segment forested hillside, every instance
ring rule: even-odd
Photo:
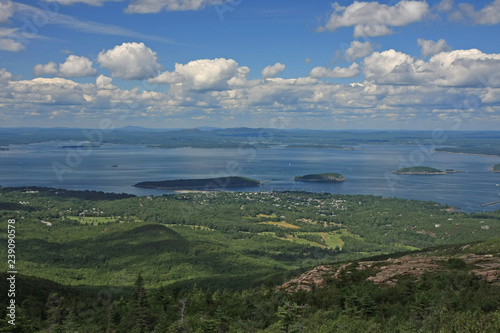
[[[0,222],[5,231],[9,219],[16,219],[16,268],[19,274],[18,317],[22,333],[30,330],[98,332],[149,331],[166,332],[274,332],[302,325],[310,332],[332,331],[331,326],[343,332],[365,325],[381,332],[387,327],[409,330],[427,327],[449,327],[451,319],[465,317],[487,326],[498,320],[498,287],[483,283],[467,272],[471,267],[456,266],[453,273],[438,271],[422,279],[401,279],[389,289],[365,281],[374,271],[347,268],[348,274],[341,279],[327,280],[327,288],[290,294],[275,287],[320,264],[339,265],[346,261],[397,252],[402,253],[438,245],[455,244],[490,239],[500,231],[500,212],[466,214],[436,203],[358,195],[346,195],[297,192],[207,192],[145,197],[86,191],[73,191],[38,188],[1,188],[0,193]],[[483,250],[498,257],[498,239]],[[452,304],[445,300],[450,290],[455,290]],[[460,257],[461,249],[445,255]],[[0,255],[7,258],[6,247],[1,247]]]

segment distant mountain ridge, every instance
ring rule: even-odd
[[[106,144],[133,144],[150,145],[163,148],[180,148],[184,147],[197,148],[268,148],[272,145],[276,145],[300,147],[312,146],[316,147],[334,147],[338,149],[351,149],[359,145],[382,144],[395,144],[418,145],[433,137],[432,131],[412,130],[331,130],[290,129],[240,127],[228,128],[207,127],[189,128],[148,128],[131,125],[119,128],[99,129],[69,128],[40,128],[30,127],[8,128],[0,128],[0,146],[12,144],[25,144],[56,141],[88,141]],[[500,147],[500,131],[447,131],[445,144],[451,146],[467,146],[467,150],[461,149],[461,153],[480,153],[491,152],[494,147]],[[435,151],[444,151],[436,147]]]

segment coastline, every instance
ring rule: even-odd
[[[433,152],[442,153],[456,154],[469,155],[483,156],[494,157],[499,157],[500,155],[496,154],[487,154],[473,153],[457,152],[443,151],[435,150],[434,148]]]

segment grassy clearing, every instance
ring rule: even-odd
[[[67,216],[68,219],[80,222],[81,224],[90,225],[96,225],[106,223],[114,223],[122,219],[118,216],[107,217],[77,216]],[[142,222],[142,220],[141,220],[136,217],[130,217],[136,222]]]
[[[316,232],[299,232],[294,234],[297,236],[291,235],[287,235],[287,237],[283,238],[278,237],[274,232],[262,232],[258,234],[263,235],[270,235],[277,238],[290,241],[297,243],[316,247],[325,248],[329,248],[334,249],[338,246],[341,250],[344,243],[340,237],[343,235],[347,235],[347,230],[343,230],[336,233]],[[300,236],[304,234],[315,235],[319,235],[324,239],[327,246],[316,242],[301,238]],[[353,237],[359,238],[359,236],[350,234],[349,235]]]
[[[403,248],[410,251],[420,250],[422,248],[419,248],[407,245],[397,244],[395,245],[402,248]]]
[[[314,221],[311,219],[302,218],[295,220],[299,222],[307,223],[315,225],[319,222],[318,221]]]
[[[335,234],[323,233],[319,234],[321,235],[325,242],[330,248],[334,249],[338,246],[341,250],[344,244],[344,243],[340,237],[342,235]]]
[[[327,248],[327,246],[325,246],[316,242],[311,241],[309,240],[303,239],[298,236],[299,237],[294,237],[291,235],[289,235],[286,239],[296,243],[312,246],[317,247],[323,248]],[[312,232],[311,234],[313,234]]]
[[[300,229],[300,227],[286,222],[287,221],[275,222],[270,221],[266,222],[261,222],[261,224],[268,224],[277,226],[283,228],[296,229]]]
[[[272,218],[276,218],[277,216],[277,215],[273,213],[274,214],[269,215],[263,214],[258,214],[257,217]]]
[[[189,225],[171,224],[164,224],[165,226],[170,227],[186,227],[192,229],[215,231],[215,229],[212,229],[208,227],[199,225]]]

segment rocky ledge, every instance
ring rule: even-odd
[[[366,279],[378,285],[393,285],[397,282],[398,276],[410,276],[419,280],[421,276],[424,272],[438,272],[447,270],[446,264],[451,259],[444,257],[421,257],[408,255],[395,259],[388,259],[384,261],[360,261],[356,269],[361,270],[372,268],[375,274]],[[278,288],[290,293],[301,291],[311,291],[315,288],[320,288],[326,286],[327,279],[339,279],[345,269],[353,264],[349,263],[338,267],[331,265],[325,265],[319,266],[285,283]],[[469,271],[479,278],[496,285],[500,285],[500,258],[489,254],[484,255],[468,254],[470,255],[459,257],[467,266],[471,264],[474,268]]]

